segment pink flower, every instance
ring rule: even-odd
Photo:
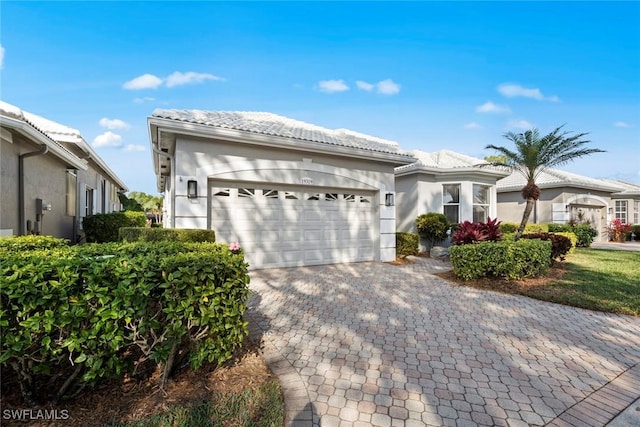
[[[238,242],[234,242],[229,244],[229,249],[232,251],[239,251],[241,248],[239,243]]]

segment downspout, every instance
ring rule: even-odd
[[[170,228],[175,228],[175,172],[174,155],[164,151],[157,149],[156,145],[152,144],[152,151],[160,156],[164,156],[169,158],[171,162],[171,173],[170,177],[171,181],[171,190],[173,194],[173,199],[171,202],[171,214],[170,212],[171,223],[169,224]]]
[[[49,147],[46,145],[42,145],[40,150],[26,153],[19,155],[19,161],[18,176],[19,174],[18,195],[19,198],[18,205],[19,235],[26,235],[25,209],[24,202],[25,204],[24,171],[24,158],[47,154]]]

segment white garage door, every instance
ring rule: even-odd
[[[374,260],[374,238],[376,231],[376,209],[373,192],[317,189],[312,187],[294,188],[281,188],[267,185],[236,188],[214,184],[210,188],[210,226],[216,233],[216,240],[220,242],[238,242],[243,248],[251,268],[264,268],[311,265]]]

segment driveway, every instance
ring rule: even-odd
[[[397,266],[383,263],[363,263],[255,271],[251,273],[253,293],[248,316],[253,334],[263,336],[266,359],[284,386],[288,425],[339,426],[465,426],[605,425],[640,396],[640,318],[602,313],[533,300],[525,297],[478,290],[450,283],[431,274],[448,268],[442,261],[420,258],[414,264]]]

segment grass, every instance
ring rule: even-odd
[[[124,423],[109,424],[109,427],[197,427],[204,426],[239,427],[245,426],[266,427],[282,426],[283,422],[283,411],[284,403],[279,384],[277,379],[271,379],[260,386],[243,390],[236,393],[214,394],[210,401],[198,403],[190,406],[175,406],[168,411],[145,419]]]
[[[570,255],[565,262],[567,272],[561,279],[538,286],[527,288],[522,293],[533,298],[600,311],[640,316],[640,252],[590,249],[578,248],[575,254]]]

